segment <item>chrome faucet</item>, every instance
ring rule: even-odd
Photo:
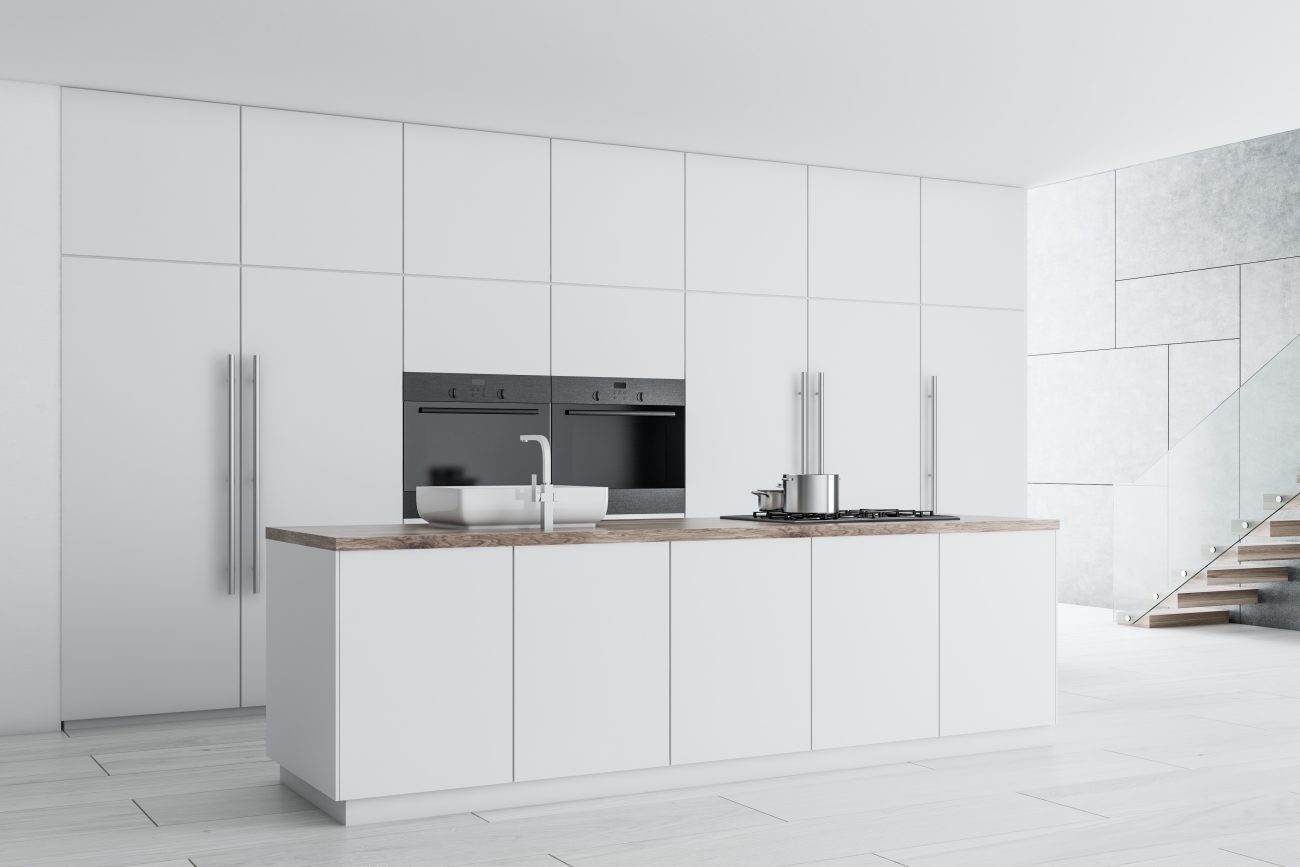
[[[551,450],[548,438],[543,435],[520,435],[520,442],[537,442],[542,449],[542,481],[539,487],[537,474],[533,474],[531,480],[530,502],[540,503],[541,511],[541,529],[545,531],[554,530],[554,492],[551,480]]]

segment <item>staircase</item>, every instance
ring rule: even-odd
[[[1239,607],[1261,604],[1261,588],[1291,579],[1293,567],[1300,571],[1300,384],[1300,337],[1295,337],[1141,475],[1114,485],[1113,603],[1116,623],[1152,628],[1227,623]],[[1264,594],[1265,601],[1285,594]]]
[[[1292,561],[1300,560],[1300,519],[1295,512],[1286,515],[1283,509],[1300,508],[1300,496],[1286,502],[1273,517],[1251,529],[1234,543],[1219,551],[1207,551],[1215,557],[1206,567],[1159,601],[1157,605],[1131,625],[1148,628],[1158,628],[1222,624],[1231,622],[1229,606],[1252,605],[1260,603],[1258,586],[1287,582],[1292,578]],[[1273,543],[1272,539],[1288,539]]]

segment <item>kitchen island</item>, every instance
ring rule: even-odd
[[[281,765],[282,781],[342,823],[353,824],[653,790],[895,761],[914,743],[918,757],[935,751],[934,740],[1052,724],[1055,719],[1055,531],[1054,520],[965,517],[959,520],[796,525],[706,519],[610,521],[589,529],[462,531],[415,525],[268,529],[268,752]]]

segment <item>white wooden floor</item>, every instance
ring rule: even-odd
[[[254,717],[0,738],[0,865],[211,867],[462,865],[502,867],[619,867],[623,865],[761,867],[886,867],[1013,867],[1017,865],[1300,865],[1300,633],[1233,625],[1147,631],[1111,626],[1107,611],[1061,606],[1061,724],[1052,730],[962,742],[961,752],[853,770],[715,788],[344,829],[277,785],[277,769],[262,753],[263,723]]]

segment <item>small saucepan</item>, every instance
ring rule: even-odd
[[[759,489],[751,492],[758,498],[757,510],[769,512],[783,511],[785,507],[785,489]]]

